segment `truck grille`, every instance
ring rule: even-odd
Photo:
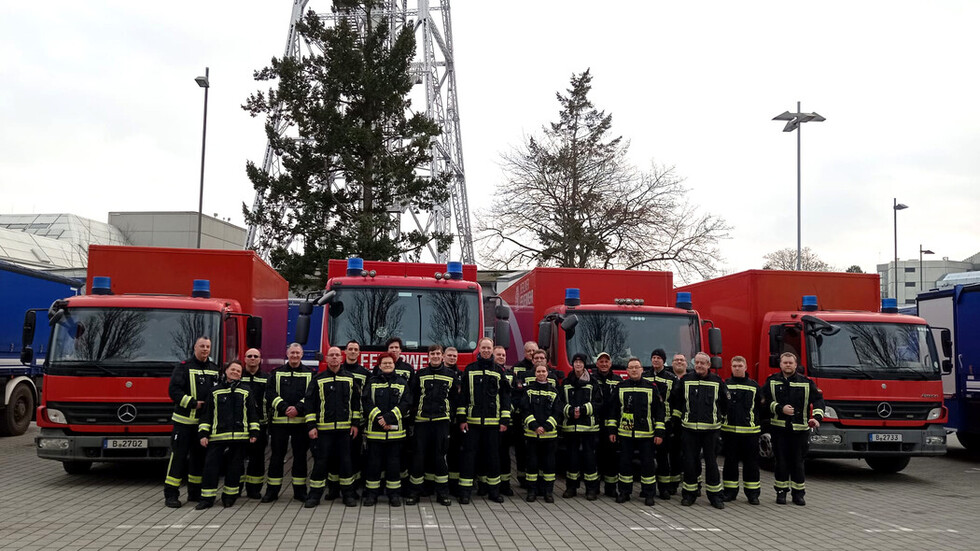
[[[840,419],[865,419],[880,420],[884,419],[905,421],[914,420],[926,420],[930,410],[941,405],[933,402],[900,402],[878,401],[827,401],[826,405],[834,408]],[[885,416],[879,415],[879,406],[885,403],[889,406],[886,410],[890,409],[890,415]]]
[[[60,410],[65,416],[68,423],[82,425],[88,424],[97,425],[161,425],[170,424],[173,407],[173,403],[147,402],[127,402],[105,403],[71,402],[49,402],[47,408]],[[120,412],[126,418],[134,411],[130,408],[121,409],[124,405],[133,406],[135,410],[135,417],[127,422],[120,418]]]

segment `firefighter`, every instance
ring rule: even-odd
[[[395,371],[395,359],[392,353],[379,356],[378,372],[371,376],[361,395],[362,411],[366,429],[367,450],[365,472],[365,492],[362,504],[366,506],[374,506],[380,493],[382,466],[384,466],[385,488],[391,507],[401,507],[401,447],[406,438],[406,420],[411,409],[412,399],[409,389],[409,381]]]
[[[359,388],[363,389],[371,372],[362,366],[360,362],[360,346],[357,340],[349,340],[344,350],[345,357],[342,368],[349,372],[354,376]],[[351,460],[355,481],[355,489],[363,484],[362,469],[364,458],[364,450],[363,431],[359,431],[356,437],[351,440]],[[338,468],[336,464],[330,464],[328,468],[328,479],[325,500],[332,501],[340,497],[340,490]],[[357,496],[355,491],[355,499]]]
[[[681,438],[681,429],[680,412],[672,408],[670,398],[673,394],[673,388],[676,387],[678,381],[690,372],[687,357],[683,354],[673,354],[670,370],[674,377],[674,383],[672,387],[671,394],[664,398],[669,416],[666,423],[667,434],[666,439],[666,444],[669,467],[669,481],[667,485],[668,494],[672,496],[677,494],[680,485],[683,477],[683,448]]]
[[[538,349],[537,343],[533,341],[526,341],[523,347],[524,357],[512,367],[512,377],[511,382],[512,392],[515,396],[523,385],[526,378],[533,379],[533,372],[534,366],[533,355]],[[519,486],[524,489],[528,487],[525,474],[526,466],[526,453],[522,431],[514,431],[504,438],[512,442],[514,447],[515,465]],[[516,403],[517,399],[512,399],[512,404]]]
[[[270,409],[271,418],[270,429],[270,444],[271,450],[266,491],[261,501],[265,503],[272,502],[278,499],[283,481],[283,466],[287,449],[291,445],[293,458],[292,465],[292,485],[295,500],[306,501],[307,460],[310,444],[305,425],[306,409],[304,401],[307,389],[314,375],[313,370],[302,364],[303,348],[299,343],[291,343],[287,349],[287,362],[269,373],[266,389],[266,401]]]
[[[623,503],[631,499],[634,479],[633,472],[633,452],[638,452],[640,461],[641,487],[640,496],[644,498],[644,504],[652,507],[655,503],[656,484],[655,447],[663,443],[665,407],[656,385],[642,378],[643,368],[641,361],[634,357],[627,361],[627,379],[617,385],[612,394],[606,426],[610,429],[609,442],[620,442],[619,469],[619,492],[615,502]]]
[[[597,468],[604,483],[604,492],[607,497],[617,497],[618,493],[617,489],[619,468],[617,449],[618,445],[607,437],[611,434],[615,434],[615,430],[607,428],[605,422],[608,417],[608,410],[615,388],[623,379],[612,370],[611,358],[607,352],[601,352],[595,359],[596,368],[593,374],[599,389],[599,393],[603,408],[599,413],[599,420],[602,424],[597,450]]]
[[[572,498],[576,496],[581,479],[585,480],[586,500],[592,501],[597,499],[599,487],[599,478],[596,460],[596,448],[600,426],[598,414],[602,407],[602,400],[597,382],[585,367],[586,358],[584,354],[578,353],[573,356],[572,371],[565,379],[560,389],[561,397],[564,403],[561,427],[561,433],[565,442],[567,457],[566,488],[562,498]]]
[[[742,477],[745,494],[750,504],[759,506],[760,484],[760,473],[758,464],[760,423],[762,409],[762,395],[758,383],[746,376],[747,362],[743,356],[734,356],[731,361],[732,376],[725,381],[730,396],[729,405],[722,428],[723,446],[725,458],[723,472],[723,500],[732,501],[738,496],[739,464],[742,463]]]
[[[224,507],[232,507],[241,491],[240,484],[247,447],[257,442],[260,429],[259,418],[255,401],[250,394],[249,385],[242,382],[242,365],[237,360],[228,363],[224,371],[224,380],[210,391],[205,401],[204,410],[198,430],[198,436],[201,446],[207,449],[200,501],[195,509],[200,510],[211,508],[217,495],[218,480],[223,461],[227,454],[228,460],[221,500]]]
[[[414,367],[403,358],[401,354],[404,347],[404,341],[399,337],[390,337],[386,343],[387,352],[395,359],[395,372],[409,382],[411,381],[415,373]],[[403,468],[401,475],[402,485],[407,486],[409,482],[409,477],[408,468],[411,463],[414,454],[412,437],[404,441],[400,447],[401,451],[401,464]],[[410,424],[404,428],[411,437],[413,429]],[[375,366],[373,373],[380,374],[380,364]]]
[[[516,456],[518,448],[523,450],[519,454],[524,456],[523,449],[524,445],[523,437],[518,430],[501,433],[500,438],[500,468],[501,472],[500,493],[508,497],[514,495],[511,485],[511,475],[512,465],[510,449],[514,448]],[[513,388],[514,378],[514,369],[506,366],[506,358],[507,352],[505,348],[498,345],[493,348],[494,363],[503,373],[509,387]],[[519,469],[517,474],[519,481],[523,476],[523,470]],[[515,401],[512,396],[512,404]]]
[[[248,387],[250,397],[255,402],[259,425],[259,430],[255,442],[250,442],[246,449],[247,468],[245,472],[245,487],[247,497],[255,499],[261,498],[261,492],[265,477],[265,462],[266,448],[268,444],[268,429],[269,419],[265,399],[267,376],[260,371],[261,353],[258,349],[252,348],[245,352],[245,368],[241,376],[242,384]]]
[[[784,352],[780,357],[780,372],[772,375],[767,379],[763,388],[763,402],[769,407],[772,443],[775,457],[774,487],[777,495],[776,500],[777,504],[786,504],[786,493],[792,489],[792,503],[805,506],[805,474],[803,462],[807,447],[810,428],[818,428],[823,418],[824,404],[821,392],[813,381],[797,371],[797,358],[794,353]]]
[[[458,423],[455,419],[455,410],[450,425],[448,447],[446,457],[449,474],[449,494],[455,496],[460,496],[459,475],[463,444],[463,434]],[[443,365],[454,372],[458,378],[462,376],[458,366],[458,350],[451,346],[445,348],[443,354]],[[454,400],[458,400],[460,388],[457,384]]]
[[[651,367],[644,370],[644,379],[655,383],[661,396],[665,402],[665,431],[663,444],[656,447],[657,483],[660,499],[669,500],[672,494],[671,487],[675,488],[672,493],[676,493],[676,487],[680,482],[680,466],[676,466],[676,472],[672,472],[672,465],[670,459],[671,433],[670,427],[672,412],[669,403],[669,398],[677,379],[673,372],[665,367],[666,351],[661,348],[657,348],[651,352]]]
[[[428,347],[428,365],[418,371],[410,384],[410,395],[413,401],[411,411],[415,428],[415,450],[410,477],[411,488],[406,499],[407,506],[416,504],[426,482],[431,481],[439,504],[449,507],[452,502],[449,496],[446,455],[449,442],[449,432],[455,410],[459,383],[457,371],[443,365],[443,347],[435,344]]]
[[[171,376],[168,391],[170,397],[174,404],[174,411],[172,415],[173,427],[171,437],[171,451],[164,488],[165,506],[173,508],[180,508],[179,488],[186,471],[188,490],[188,501],[199,501],[201,497],[202,474],[206,450],[200,446],[197,434],[201,410],[206,395],[215,384],[219,368],[210,360],[211,340],[207,335],[196,338],[192,357],[176,366]]]
[[[510,389],[502,372],[495,366],[492,355],[493,339],[483,338],[478,343],[479,354],[476,360],[467,366],[462,375],[459,401],[456,412],[458,425],[464,434],[464,446],[460,474],[460,504],[470,503],[475,474],[480,466],[480,474],[486,477],[488,488],[488,499],[501,504],[504,500],[499,491],[500,474],[499,455],[499,434],[507,430],[511,415],[510,398]]]
[[[723,415],[728,411],[728,392],[724,381],[717,375],[710,372],[710,357],[702,351],[694,356],[695,371],[686,375],[677,382],[671,398],[671,407],[678,412],[680,418],[684,468],[681,505],[692,506],[700,493],[699,480],[701,473],[701,458],[703,454],[706,492],[709,501],[714,508],[724,509],[724,502],[721,494],[723,488],[717,463],[717,441]]]
[[[352,374],[342,368],[343,354],[338,346],[328,348],[326,359],[327,368],[315,376],[308,387],[305,397],[306,410],[305,427],[313,449],[314,463],[310,478],[310,491],[303,507],[310,508],[316,507],[323,496],[330,464],[336,464],[339,484],[345,506],[352,507],[357,505],[353,486],[354,482],[350,450],[351,440],[358,434],[361,415],[361,405],[360,388]]]
[[[547,350],[541,349],[537,349],[532,353],[533,369],[523,371],[523,375],[518,375],[516,368],[514,373],[514,387],[519,390],[536,380],[536,367],[543,364],[546,368],[548,373],[548,377],[556,388],[563,382],[564,375],[560,370],[550,367],[548,364],[550,358]]]
[[[554,503],[553,491],[556,474],[555,466],[559,420],[561,419],[564,405],[561,396],[549,376],[547,365],[537,363],[535,367],[535,379],[525,386],[520,397],[521,407],[524,417],[522,422],[527,455],[527,478],[528,486],[526,502],[534,502],[537,496],[542,496],[546,503]]]

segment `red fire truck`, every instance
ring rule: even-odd
[[[515,344],[509,353],[509,364],[521,360],[522,348],[518,343],[530,340],[538,341],[539,347],[550,350],[551,364],[567,374],[571,369],[571,358],[577,353],[584,353],[592,364],[600,351],[609,353],[615,370],[624,372],[628,358],[635,355],[647,366],[652,350],[662,347],[668,354],[683,353],[691,360],[694,354],[705,349],[703,343],[710,340],[710,354],[721,354],[721,332],[693,311],[689,294],[679,293],[673,306],[668,303],[673,290],[672,274],[668,272],[558,268],[534,268],[500,292],[501,302],[511,310],[510,330]],[[720,358],[714,358],[713,363],[720,362]]]
[[[861,458],[877,471],[894,473],[905,468],[913,456],[943,455],[947,449],[944,427],[947,417],[941,382],[941,360],[928,326],[922,318],[898,314],[894,299],[885,299],[879,312],[879,275],[865,274],[752,270],[682,287],[696,299],[702,312],[724,329],[726,336],[723,377],[730,376],[730,358],[736,354],[747,358],[750,376],[761,383],[778,370],[780,353],[789,351],[798,355],[802,372],[817,382],[826,403],[823,425],[810,434],[810,457]],[[771,458],[772,449],[766,433],[760,441],[762,457]]]
[[[453,262],[446,264],[364,261],[358,257],[345,260],[331,260],[328,264],[328,279],[324,293],[314,301],[301,304],[296,333],[298,342],[305,343],[314,304],[325,305],[321,341],[322,356],[332,346],[345,347],[349,340],[358,340],[361,350],[361,364],[370,370],[377,364],[379,355],[387,350],[386,343],[391,337],[399,337],[403,340],[402,357],[417,370],[427,365],[427,349],[432,344],[456,347],[459,353],[457,365],[461,368],[474,361],[479,339],[484,336],[483,302],[481,286],[476,282],[476,266]]]
[[[212,340],[211,359],[219,365],[242,356],[247,348],[265,345],[265,369],[284,361],[288,283],[252,251],[234,251],[103,246],[92,245],[89,250],[87,295],[56,300],[48,311],[48,323],[53,327],[43,367],[43,389],[36,419],[41,432],[36,438],[38,457],[61,461],[68,474],[87,472],[92,463],[166,459],[170,448],[172,402],[168,395],[169,378],[177,362],[190,357],[197,336],[208,335]],[[30,338],[36,323],[34,310],[25,318],[25,347],[22,359],[31,360]]]

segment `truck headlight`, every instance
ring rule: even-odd
[[[836,412],[834,408],[830,406],[825,406],[823,417],[833,419],[839,419]]]
[[[926,445],[945,445],[945,436],[926,436]]]
[[[927,420],[935,420],[940,418],[942,413],[942,407],[938,407],[930,410],[927,416]]]
[[[831,435],[811,434],[810,439],[811,444],[824,444],[839,445],[842,441],[842,437],[839,435]]]
[[[40,449],[68,450],[70,446],[69,440],[65,438],[40,438],[37,444]]]
[[[45,410],[48,418],[50,422],[58,424],[68,424],[65,415],[59,410],[50,408]]]

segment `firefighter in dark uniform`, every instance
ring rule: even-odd
[[[399,337],[391,337],[386,344],[388,354],[392,356],[395,360],[395,372],[410,383],[415,374],[415,368],[409,363],[405,361],[401,355],[404,344],[403,340]],[[409,476],[408,469],[414,454],[412,437],[404,441],[400,447],[401,451],[401,478],[403,485],[407,486],[409,483]],[[408,436],[412,436],[413,428],[410,424],[405,427]],[[380,374],[380,365],[376,365],[373,371],[374,374]]]
[[[171,437],[171,451],[164,488],[165,503],[167,507],[178,508],[182,505],[179,499],[179,488],[186,471],[189,501],[199,501],[201,497],[201,488],[205,451],[200,445],[197,433],[201,410],[204,404],[204,399],[215,383],[218,375],[218,367],[210,361],[211,341],[209,337],[202,336],[196,339],[192,358],[182,362],[174,369],[169,384],[168,393],[174,404],[174,411],[172,415],[173,427]]]
[[[549,376],[547,364],[536,364],[535,369],[535,379],[525,386],[520,396],[521,405],[523,432],[526,441],[528,486],[526,502],[534,502],[537,496],[542,496],[546,503],[554,503],[554,484],[556,476],[556,458],[559,421],[562,417],[564,406],[561,396]]]
[[[287,363],[273,370],[268,377],[266,389],[266,401],[270,410],[271,419],[270,428],[270,444],[271,450],[266,491],[262,499],[265,503],[278,500],[283,480],[283,466],[287,449],[291,445],[293,458],[292,465],[292,483],[295,500],[306,501],[307,457],[310,445],[305,419],[307,411],[304,401],[307,389],[314,375],[313,370],[302,364],[303,348],[299,343],[291,343],[287,350]]]
[[[450,428],[455,411],[459,383],[457,371],[443,365],[443,350],[441,345],[430,345],[428,351],[428,365],[417,372],[410,385],[410,394],[413,401],[411,412],[414,424],[415,452],[410,474],[411,489],[406,499],[407,506],[416,504],[425,484],[429,482],[433,485],[438,503],[445,506],[451,505],[448,487],[448,468],[446,460]]]
[[[518,390],[518,381],[523,382],[530,372],[533,379],[533,370],[534,366],[533,357],[533,353],[538,350],[537,342],[532,341],[526,341],[523,348],[524,357],[512,366],[512,391],[516,392]],[[514,443],[515,454],[515,465],[519,487],[526,489],[527,485],[525,474],[526,466],[526,455],[523,436],[520,431],[516,431],[509,436]],[[512,404],[517,401],[512,398]]]
[[[489,500],[502,504],[504,499],[499,492],[500,471],[499,458],[499,434],[507,430],[511,415],[510,390],[503,373],[495,366],[492,355],[493,341],[487,337],[479,340],[477,360],[466,367],[461,377],[460,394],[457,409],[457,421],[464,436],[464,447],[460,475],[460,504],[470,503],[475,476],[478,466],[480,474],[487,477]]]
[[[695,371],[686,375],[678,381],[671,399],[671,407],[678,412],[680,418],[684,468],[681,505],[692,506],[700,493],[699,480],[701,473],[701,459],[703,454],[706,492],[710,504],[719,510],[724,508],[722,493],[723,488],[717,463],[717,440],[723,417],[728,410],[728,392],[724,381],[717,375],[710,372],[710,356],[700,351],[694,356]]]
[[[353,484],[354,480],[350,449],[351,441],[359,431],[361,403],[360,388],[352,374],[341,367],[343,354],[338,346],[328,348],[326,359],[327,369],[317,374],[310,383],[305,396],[306,411],[304,427],[307,431],[313,451],[314,463],[310,478],[310,491],[303,507],[310,508],[316,507],[322,497],[326,486],[329,464],[336,464],[339,478],[338,482],[345,506],[352,507],[357,505]]]
[[[734,356],[731,361],[732,376],[725,381],[730,397],[728,410],[722,426],[723,447],[725,458],[722,476],[723,482],[723,500],[732,501],[738,496],[739,464],[742,463],[742,477],[745,494],[750,504],[758,505],[760,492],[759,447],[760,421],[763,410],[762,401],[762,393],[757,382],[746,376],[747,361],[741,356]]]
[[[514,496],[511,484],[511,477],[512,463],[510,449],[514,449],[517,456],[517,450],[524,447],[523,436],[519,430],[512,430],[500,434],[500,468],[501,472],[500,493],[505,496]],[[496,365],[503,373],[508,385],[513,389],[514,379],[514,369],[506,366],[506,360],[507,350],[502,346],[495,346],[493,350],[494,361]],[[523,470],[517,472],[519,478],[523,478]],[[511,402],[516,403],[513,395]],[[524,455],[522,450],[521,455]]]
[[[682,430],[680,417],[681,412],[672,408],[670,398],[673,394],[673,389],[681,378],[691,372],[685,355],[678,353],[673,355],[670,370],[674,377],[671,393],[665,399],[668,418],[666,423],[667,433],[665,441],[669,465],[669,479],[667,487],[669,495],[676,495],[683,478],[683,447],[681,435]]]
[[[450,424],[448,447],[446,458],[449,475],[449,494],[458,497],[460,493],[459,480],[464,436],[456,419],[455,420],[455,409]],[[462,374],[458,366],[458,350],[454,347],[445,347],[443,354],[443,365],[456,373],[458,380]],[[457,385],[453,402],[458,403],[460,387]]]
[[[599,488],[599,477],[596,460],[596,449],[600,425],[598,414],[603,406],[598,384],[585,367],[586,357],[580,353],[573,356],[572,365],[573,369],[565,379],[560,389],[561,396],[564,403],[564,409],[561,421],[561,433],[565,443],[565,450],[567,454],[566,489],[562,498],[572,498],[576,496],[581,480],[584,479],[587,500],[597,500]]]
[[[797,359],[794,353],[786,352],[780,356],[780,372],[769,376],[763,387],[763,400],[768,406],[771,417],[769,421],[775,459],[774,486],[777,494],[776,503],[785,505],[787,491],[792,490],[792,503],[801,506],[805,505],[805,474],[803,461],[808,447],[809,428],[818,428],[823,418],[824,404],[821,392],[813,381],[797,372]]]
[[[246,452],[247,467],[245,473],[245,488],[247,497],[257,499],[261,498],[261,492],[265,477],[265,458],[268,441],[268,409],[265,401],[267,378],[260,370],[261,354],[258,349],[252,348],[245,353],[245,364],[241,379],[243,385],[247,387],[250,395],[256,406],[259,428],[258,434],[255,441],[248,444]]]
[[[676,493],[676,488],[680,481],[680,466],[675,466],[676,472],[672,472],[672,465],[670,460],[671,428],[672,411],[669,404],[669,398],[677,378],[671,370],[665,367],[666,351],[661,348],[656,348],[651,354],[651,368],[645,368],[643,378],[656,384],[659,392],[665,403],[665,427],[664,442],[656,447],[657,486],[660,499],[669,500],[672,493]]]
[[[360,362],[360,346],[358,341],[350,340],[347,344],[344,351],[345,357],[341,367],[353,375],[360,389],[364,388],[371,373]],[[364,452],[365,448],[363,431],[359,431],[356,437],[351,440],[351,460],[355,481],[355,489],[363,484],[363,474]],[[340,491],[338,467],[334,464],[329,464],[328,469],[327,489],[325,499],[331,501],[340,497]],[[326,369],[325,364],[322,369]]]
[[[637,451],[640,459],[641,489],[640,496],[644,498],[645,506],[655,505],[656,484],[655,447],[663,444],[665,410],[664,403],[655,384],[642,378],[643,366],[639,358],[630,358],[627,363],[627,379],[617,385],[612,395],[606,425],[613,432],[609,434],[609,441],[620,443],[619,469],[619,493],[615,501],[622,504],[631,498],[634,479],[633,472],[633,454]]]
[[[519,369],[515,367],[513,379],[511,384],[513,397],[511,402],[514,407],[515,418],[523,418],[527,412],[518,411],[522,400],[518,399],[526,387],[536,380],[535,370],[538,365],[544,365],[548,372],[548,378],[555,387],[559,387],[564,377],[562,372],[548,365],[549,359],[548,351],[536,348],[532,353],[532,369]],[[530,451],[526,449],[527,439],[521,434],[515,445],[515,449],[520,450],[521,459],[518,463],[518,480],[524,479],[524,469],[526,465],[526,455]],[[531,487],[524,483],[523,487]]]
[[[247,447],[257,441],[260,428],[258,412],[254,398],[250,395],[249,386],[242,382],[242,364],[233,360],[225,368],[223,381],[211,390],[207,397],[198,430],[199,443],[207,449],[203,478],[201,499],[196,508],[200,510],[211,508],[218,493],[217,487],[223,460],[228,459],[222,494],[223,507],[232,507],[241,491],[241,481]]]
[[[615,388],[623,379],[612,370],[611,357],[605,352],[601,352],[596,358],[596,368],[592,375],[595,379],[598,386],[603,409],[599,413],[599,420],[602,424],[597,450],[597,466],[600,476],[605,483],[604,492],[607,497],[617,497],[618,493],[617,488],[619,472],[618,451],[618,445],[607,437],[612,434],[616,434],[615,430],[607,427],[605,422],[609,417],[609,408]]]
[[[363,506],[374,506],[381,491],[381,476],[383,465],[385,478],[385,491],[391,507],[401,507],[401,447],[406,438],[406,421],[411,410],[412,398],[409,388],[409,381],[395,371],[394,355],[390,353],[379,357],[378,368],[380,372],[371,376],[362,393],[362,411],[366,429],[367,450],[365,471],[365,491]]]

